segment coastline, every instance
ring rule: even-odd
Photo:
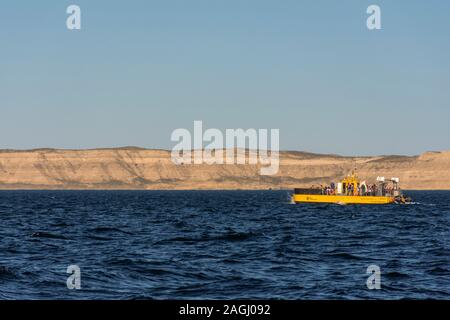
[[[146,149],[134,147],[82,150],[39,149],[31,150],[0,150],[0,190],[271,190],[288,190],[298,187],[308,187],[314,184],[326,184],[332,181],[337,181],[346,175],[356,166],[361,180],[373,181],[377,176],[400,177],[400,186],[405,190],[450,190],[450,151],[427,152],[417,156],[358,156],[350,157],[337,155],[319,154],[296,151],[280,151],[280,171],[274,176],[259,176],[259,165],[210,165],[206,164],[186,165],[175,165],[170,159],[170,151],[157,149]]]

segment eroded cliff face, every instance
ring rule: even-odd
[[[313,184],[325,184],[342,179],[356,166],[358,170],[358,175],[369,182],[374,181],[377,176],[400,177],[402,189],[450,189],[450,151],[425,153],[417,157],[395,156],[365,157],[343,157],[331,155],[321,155],[298,152],[280,152],[280,168],[278,174],[273,176],[261,176],[259,172],[260,166],[254,165],[175,165],[171,160],[169,151],[132,148],[118,148],[113,149],[79,150],[63,150],[43,149],[27,151],[0,151],[0,189],[270,189],[288,189],[296,187],[307,187]]]

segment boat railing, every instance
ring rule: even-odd
[[[395,190],[391,190],[387,189],[379,191],[380,190],[373,190],[362,193],[358,192],[349,192],[345,191],[341,193],[337,193],[337,189],[325,188],[294,188],[294,194],[318,195],[329,195],[352,196],[365,196],[369,197],[380,196],[392,197],[395,196]]]

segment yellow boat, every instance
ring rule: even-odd
[[[323,203],[346,204],[377,204],[379,205],[397,203],[405,203],[411,200],[402,195],[398,186],[399,178],[393,178],[387,182],[384,177],[377,177],[377,184],[368,187],[364,181],[360,182],[354,171],[351,174],[336,185],[332,184],[330,187],[326,187],[302,189],[298,188],[294,190],[292,197],[293,202],[298,203]],[[391,181],[392,186],[388,185]]]
[[[395,203],[395,198],[386,196],[353,196],[331,195],[317,195],[297,194],[293,194],[293,201],[296,203],[324,203],[347,204],[388,204]]]

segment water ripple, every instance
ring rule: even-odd
[[[2,216],[0,251],[0,298],[5,299],[219,299],[244,298],[267,299],[450,299],[450,242],[447,237],[450,226],[450,192],[410,192],[417,203],[406,206],[382,206],[294,205],[287,201],[286,191],[0,191],[0,212]],[[82,272],[82,291],[69,291],[66,285],[68,265],[79,265]],[[381,268],[381,290],[367,290],[367,266],[374,264]]]

